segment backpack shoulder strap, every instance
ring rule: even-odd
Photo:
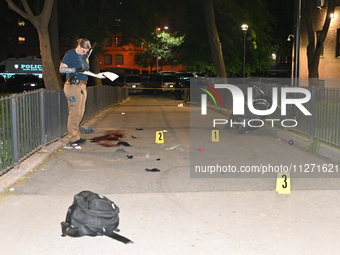
[[[91,231],[87,226],[83,225],[81,225],[78,227],[77,228],[71,225],[65,221],[63,221],[62,223],[61,221],[62,235],[63,237],[68,236],[73,237],[92,236],[96,236],[96,234]],[[121,242],[125,244],[132,243],[133,243],[131,240],[114,232],[110,232],[112,233],[104,233],[104,235],[114,239]]]
[[[104,233],[104,235],[112,238],[125,244],[132,243],[134,242],[129,239],[114,232],[110,232],[112,233]]]

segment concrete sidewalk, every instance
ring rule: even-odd
[[[298,191],[289,196],[278,195],[270,191],[243,191],[241,192],[198,192],[176,193],[107,194],[107,196],[116,202],[121,208],[120,219],[120,233],[133,240],[133,244],[126,245],[105,237],[85,237],[79,238],[61,237],[60,224],[72,199],[70,195],[25,195],[7,196],[3,198],[0,205],[1,225],[2,236],[0,240],[2,253],[7,255],[22,254],[28,255],[32,254],[82,254],[86,255],[95,254],[148,254],[152,255],[167,254],[228,254],[245,255],[254,254],[258,255],[309,254],[339,254],[339,246],[338,237],[340,233],[339,223],[339,191]]]
[[[338,254],[340,247],[337,237],[340,233],[339,200],[339,178],[318,178],[292,179],[292,191],[290,195],[278,195],[275,191],[275,178],[190,178],[190,164],[189,107],[178,107],[179,102],[167,97],[154,97],[142,95],[133,97],[121,107],[104,112],[89,124],[97,129],[95,133],[83,135],[88,139],[104,134],[107,130],[122,130],[125,135],[124,141],[132,145],[127,147],[104,147],[88,141],[80,150],[63,150],[63,141],[50,145],[15,170],[17,176],[28,173],[13,185],[9,176],[0,179],[0,183],[6,182],[7,188],[0,199],[1,231],[0,246],[4,255],[63,254],[156,254],[201,254],[270,255],[293,254]],[[90,190],[107,196],[120,207],[120,224],[121,234],[133,240],[133,244],[126,245],[105,237],[83,237],[79,238],[61,237],[60,222],[65,219],[67,209],[72,203],[74,195],[83,190]],[[277,134],[261,128],[250,135],[238,136],[233,130],[221,132],[221,138],[247,147],[244,155],[239,155],[228,146],[221,155],[250,165],[256,159],[263,162],[268,156],[304,160],[308,162],[329,162],[328,160],[277,140]],[[155,144],[155,133],[158,129],[165,131],[165,144]],[[146,172],[145,168],[159,168],[161,172]],[[202,161],[206,156],[207,151],[202,154]],[[129,160],[126,155],[134,155]]]

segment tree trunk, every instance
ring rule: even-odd
[[[318,78],[316,79],[310,79],[311,83],[310,86],[319,86],[318,77],[319,79],[319,71],[318,73],[320,59],[320,55],[322,47],[328,32],[331,20],[331,13],[334,13],[335,5],[335,0],[328,0],[327,5],[322,8],[327,8],[326,11],[322,29],[318,34],[314,26],[315,18],[315,11],[321,12],[315,8],[315,1],[306,0],[302,0],[302,18],[304,19],[307,32],[308,40],[307,51],[308,73],[308,78]],[[315,20],[320,22],[320,19]]]
[[[50,89],[54,89],[58,90],[61,89],[61,82],[59,83],[60,76],[56,74],[55,66],[52,60],[52,54],[50,40],[49,36],[48,29],[47,27],[39,27],[41,28],[37,28],[39,38],[41,55],[43,68],[43,75],[44,81],[46,88]]]
[[[44,5],[42,11],[39,15],[35,16],[32,11],[27,1],[28,0],[21,0],[23,6],[26,12],[22,10],[10,0],[6,0],[10,8],[31,22],[37,30],[39,39],[40,48],[40,52],[42,60],[43,70],[43,77],[46,88],[51,89],[60,89],[61,85],[58,81],[58,77],[55,70],[55,67],[52,60],[52,56],[48,25],[50,21],[51,16],[54,3],[54,0],[45,0]]]
[[[209,40],[211,50],[213,58],[214,66],[215,66],[217,75],[222,78],[226,78],[227,77],[225,65],[224,61],[223,56],[222,48],[215,22],[215,17],[213,4],[212,0],[203,0],[204,8],[205,12],[206,24]]]
[[[59,35],[58,16],[58,0],[55,0],[54,3],[51,19],[49,25],[49,31],[51,46],[52,56],[54,67],[57,76],[58,84],[61,89],[62,85],[61,75],[59,71],[60,61],[59,39]]]

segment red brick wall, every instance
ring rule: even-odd
[[[149,73],[150,71],[150,67],[146,68],[143,68],[135,64],[134,56],[139,53],[143,53],[143,50],[139,47],[137,47],[132,44],[124,45],[118,48],[115,43],[115,39],[117,35],[111,34],[112,42],[111,46],[105,46],[106,53],[99,56],[100,68],[101,70],[105,70],[109,68],[115,68],[130,69],[139,70],[139,73],[142,73],[142,71]],[[182,64],[177,66],[159,66],[158,71],[179,71],[183,69]],[[106,65],[104,60],[104,54],[113,56],[112,57],[112,65]],[[116,63],[116,55],[123,55],[123,65],[117,65]],[[154,66],[152,71],[156,71],[156,66]]]
[[[327,36],[324,43],[324,47],[323,56],[320,57],[319,72],[319,79],[325,79],[325,87],[335,87],[340,88],[340,84],[333,79],[327,79],[330,78],[340,78],[340,58],[336,56],[336,47],[337,29],[340,29],[340,9],[338,6],[335,11],[335,17],[332,19]],[[300,66],[299,70],[300,74],[300,78],[308,78],[307,56],[306,49],[308,42],[306,30],[302,24],[301,29],[300,54]],[[314,18],[315,26],[316,30],[321,30],[326,13],[325,14],[325,9],[320,10],[316,8]]]

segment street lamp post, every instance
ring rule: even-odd
[[[156,73],[158,73],[159,66],[159,62],[158,57],[159,59],[158,47],[158,43],[157,41],[156,52]]]
[[[159,62],[158,57],[159,59],[158,43],[158,31],[160,31],[160,28],[158,27],[156,27],[156,41],[157,39],[156,44],[156,73],[158,73],[159,69]]]
[[[294,79],[295,75],[294,72],[295,68],[294,66],[295,62],[295,58],[294,49],[295,49],[294,44],[294,36],[293,34],[289,34],[287,40],[287,41],[292,42],[292,48],[291,46],[292,51],[291,56],[292,60],[291,75],[291,85],[294,85]]]
[[[300,40],[301,20],[301,15],[302,1],[300,0],[295,0],[295,20],[294,47],[294,86],[297,87],[299,86],[299,81],[298,79],[300,75],[299,73],[300,65]]]
[[[243,44],[243,83],[245,83],[245,79],[246,73],[245,69],[246,55],[246,34],[248,29],[248,25],[247,24],[243,24],[242,26],[241,24],[241,28],[244,33]]]

